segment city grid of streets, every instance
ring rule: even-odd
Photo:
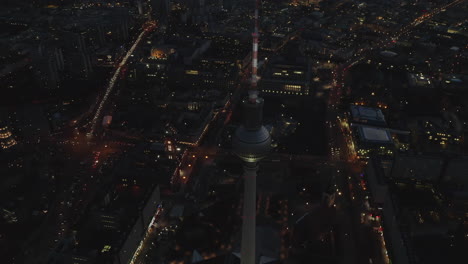
[[[444,12],[466,2],[465,0],[456,0],[433,8],[414,19],[406,25],[380,36],[371,44],[363,44],[353,49],[357,51],[347,60],[336,63],[331,72],[331,86],[326,98],[325,128],[328,140],[327,153],[327,162],[333,168],[332,177],[332,188],[337,197],[333,205],[337,213],[337,224],[343,232],[336,234],[343,242],[343,263],[379,263],[384,264],[395,263],[391,258],[379,210],[369,205],[369,186],[363,175],[367,162],[359,159],[347,117],[342,109],[345,99],[352,94],[351,85],[347,84],[346,77],[350,74],[350,70],[370,59],[376,52],[391,49],[401,38],[410,36],[417,28]],[[28,263],[43,262],[54,257],[53,251],[66,245],[75,243],[76,227],[105,181],[102,177],[105,169],[114,166],[118,157],[127,151],[127,147],[134,147],[141,138],[136,137],[131,140],[117,140],[107,135],[102,123],[104,115],[112,115],[111,104],[118,95],[115,88],[121,81],[122,73],[142,43],[146,42],[152,32],[163,33],[158,21],[145,19],[141,24],[139,32],[127,45],[128,49],[115,65],[108,83],[87,110],[67,125],[64,133],[51,137],[49,141],[59,145],[72,152],[73,160],[84,160],[79,164],[75,164],[70,161],[62,166],[73,172],[73,178],[62,183],[40,227],[25,243],[24,257]],[[233,118],[240,110],[238,106],[246,89],[251,67],[249,62],[238,74],[238,78],[232,91],[221,107],[209,118],[194,142],[178,142],[181,150],[172,157],[176,163],[175,169],[171,176],[170,183],[173,189],[179,189],[166,195],[155,210],[153,217],[129,263],[134,264],[151,263],[150,256],[156,252],[161,238],[160,234],[176,228],[169,221],[169,213],[176,202],[184,201],[191,193],[185,190],[193,188],[195,184],[191,177],[197,172],[194,168],[196,164],[211,165],[221,157],[228,157],[232,154],[230,148],[221,144],[223,140],[220,135],[229,130]],[[308,203],[304,206],[305,212],[292,211],[288,206],[288,200],[282,200],[281,215],[285,217],[281,222],[281,260],[287,259],[289,245],[284,237],[292,237],[291,223],[298,218],[298,213],[307,216],[309,210]],[[313,164],[321,160],[316,155],[273,152],[266,161],[286,163],[295,161]],[[262,52],[265,61],[284,51],[287,46],[298,38],[303,29],[298,29],[283,37],[281,44],[274,49]],[[271,195],[259,193],[257,210],[267,212]],[[232,234],[231,243],[225,246],[230,250],[234,247],[236,238]],[[232,216],[240,219],[241,203]],[[370,241],[374,241],[377,245],[369,245]],[[127,139],[132,137],[122,133]],[[214,139],[208,135],[217,135]]]

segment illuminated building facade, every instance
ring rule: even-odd
[[[168,140],[165,140],[165,151],[167,154],[168,159],[173,160],[171,159],[176,159],[177,155],[177,153],[181,151],[181,148],[176,146],[176,144],[175,140],[170,139],[166,139]]]
[[[260,80],[260,86],[263,93],[271,95],[288,96],[288,95],[297,96],[307,96],[311,94],[311,74],[308,65],[299,65],[277,64],[273,64],[267,66]]]
[[[235,81],[237,77],[237,67],[229,60],[202,58],[201,60],[189,66],[186,66],[183,73],[184,78],[179,78],[179,83],[184,86],[189,86],[196,88],[202,88],[206,90],[216,90],[225,91],[234,87]]]
[[[154,47],[151,49],[151,53],[149,59],[156,60],[167,60],[167,59],[170,55],[171,54],[175,53],[175,50],[171,48],[165,47]]]
[[[140,64],[130,71],[129,76],[134,80],[139,80],[144,79],[147,83],[151,84],[155,84],[163,86],[167,83],[168,77],[168,69],[171,59],[175,53],[175,49],[171,47],[167,46],[160,46],[151,48],[150,52],[148,57],[144,58]],[[145,78],[141,78],[142,74]]]
[[[368,159],[373,154],[384,157],[392,157],[396,149],[391,131],[388,127],[384,116],[382,112],[379,108],[368,107],[357,104],[353,104],[350,106],[349,117],[349,125],[351,128],[354,148],[359,159]]]
[[[3,124],[0,124],[0,148],[4,150],[9,149],[17,144],[16,140],[14,139],[12,134],[10,130],[7,125]]]
[[[424,139],[428,142],[436,143],[442,145],[452,144],[453,145],[459,145],[461,141],[461,137],[455,133],[455,129],[444,129],[444,126],[436,122],[428,120],[422,123],[422,129],[424,133],[422,134]]]

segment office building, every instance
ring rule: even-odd
[[[308,96],[312,94],[311,81],[311,66],[310,62],[296,63],[291,63],[279,61],[277,62],[268,62],[265,66],[259,83],[262,92],[269,95],[288,96]]]

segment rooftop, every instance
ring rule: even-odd
[[[374,127],[364,126],[359,126],[359,135],[362,140],[377,143],[391,143],[392,139],[390,134],[387,129]]]
[[[366,106],[351,105],[350,108],[353,119],[357,121],[366,122],[370,122],[377,123],[382,125],[386,125],[385,117],[384,116],[382,112],[379,108],[365,107]]]

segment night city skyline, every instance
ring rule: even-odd
[[[468,121],[468,0],[28,0],[1,0],[0,11],[0,264],[309,264],[460,264],[468,260]]]

